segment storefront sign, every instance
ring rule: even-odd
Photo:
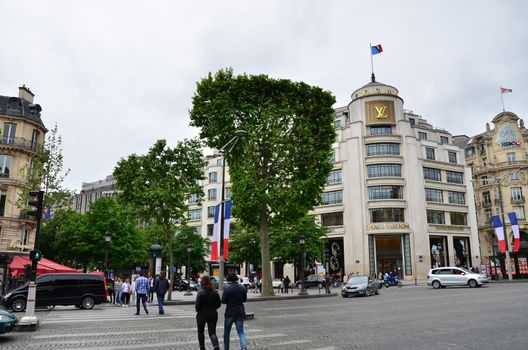
[[[18,250],[22,251],[27,250],[31,250],[33,249],[33,245],[25,245],[21,244],[18,240],[12,240],[9,245],[8,248],[10,250]]]
[[[379,223],[375,224],[369,224],[368,226],[368,230],[372,231],[381,230],[406,230],[410,229],[410,225],[407,223]]]
[[[518,147],[522,145],[523,141],[522,135],[518,131],[512,124],[506,124],[499,129],[498,135],[496,139],[496,143],[500,145],[504,148]]]
[[[465,227],[456,226],[440,225],[429,225],[431,226],[438,230],[447,231],[464,231],[465,229]]]

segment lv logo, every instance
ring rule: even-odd
[[[386,106],[378,107],[376,106],[374,107],[377,113],[376,119],[385,119],[388,117],[387,112],[387,108]]]

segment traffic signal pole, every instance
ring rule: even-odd
[[[35,197],[35,201],[28,201],[28,205],[34,206],[36,209],[27,213],[33,216],[36,218],[36,231],[34,243],[34,250],[30,252],[31,266],[30,276],[26,306],[26,313],[19,321],[19,327],[24,329],[33,331],[37,329],[39,321],[35,314],[36,294],[37,285],[36,280],[38,262],[41,258],[41,252],[38,250],[39,246],[39,240],[40,228],[42,216],[44,191],[33,191],[29,192],[30,197]]]

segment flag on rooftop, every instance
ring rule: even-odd
[[[512,93],[512,89],[500,87],[501,93],[501,94],[508,93]]]
[[[378,54],[383,52],[383,49],[381,44],[377,44],[379,45],[371,46],[371,54],[374,55]]]

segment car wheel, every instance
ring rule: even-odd
[[[439,281],[435,280],[432,284],[433,288],[435,289],[439,289],[441,287],[441,283]]]
[[[400,288],[402,287],[402,283],[400,282],[399,281],[397,285],[399,289]]]
[[[478,286],[478,284],[476,280],[472,279],[468,282],[468,284],[470,288],[474,288]]]
[[[367,289],[365,293],[365,297],[366,295],[367,297],[371,295],[371,293],[370,289]]]
[[[94,307],[95,303],[93,297],[89,296],[85,297],[81,300],[81,308],[84,309],[91,309]]]
[[[14,312],[21,312],[25,310],[26,306],[26,299],[22,297],[19,297],[13,300],[11,307]]]

